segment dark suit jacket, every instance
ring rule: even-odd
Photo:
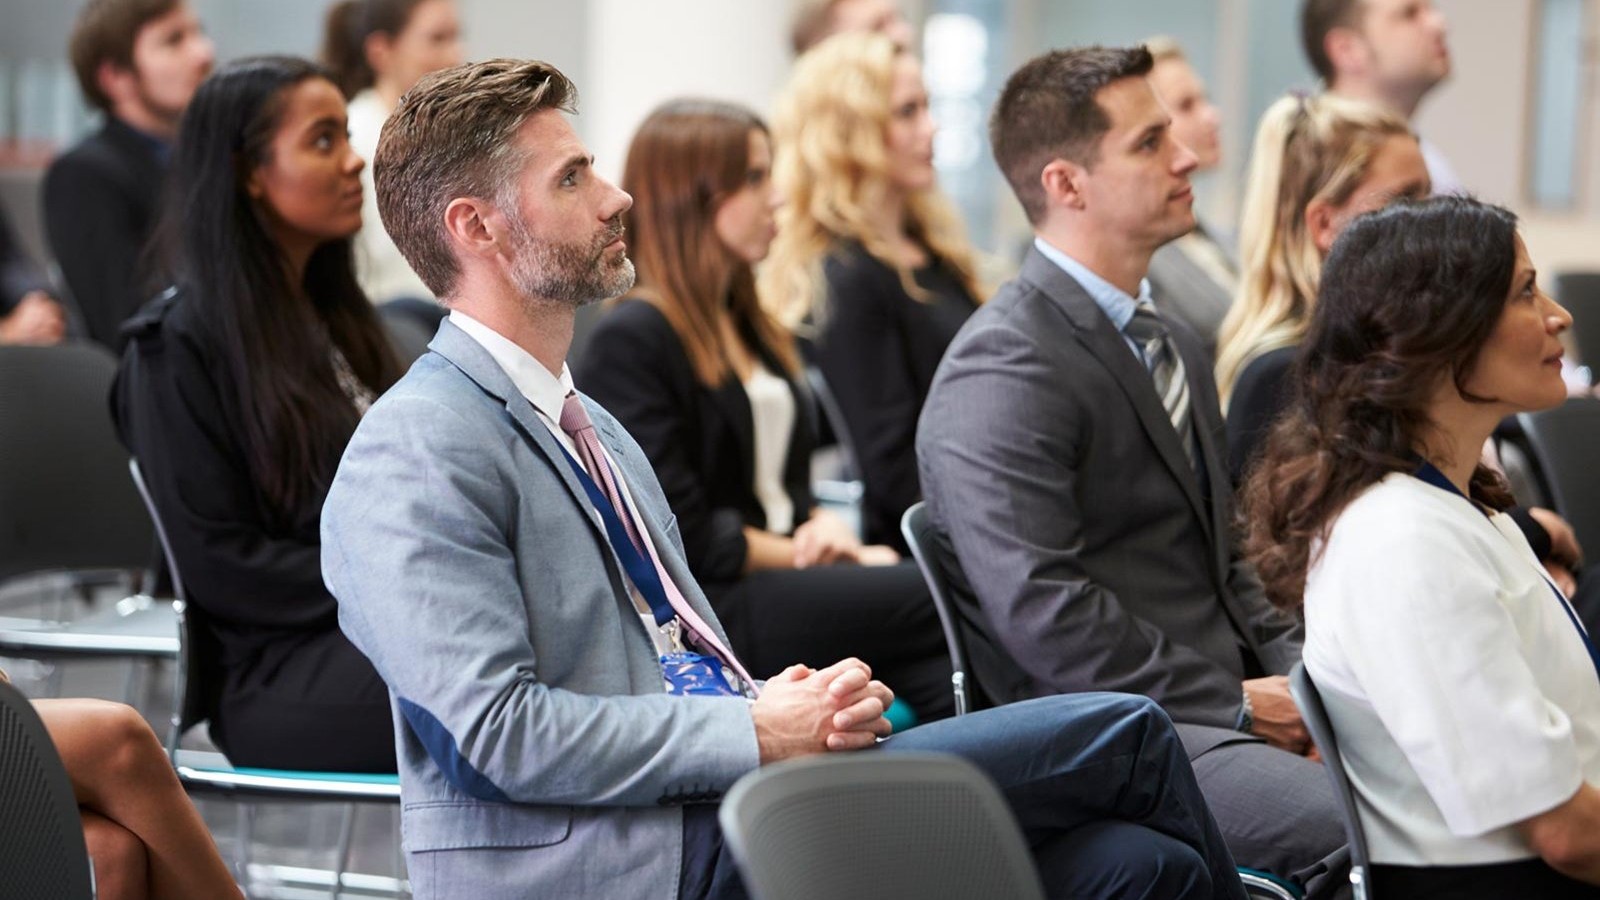
[[[116,351],[122,345],[118,328],[155,293],[148,290],[150,271],[146,251],[156,219],[165,168],[151,139],[109,116],[104,127],[52,162],[44,183],[44,217],[50,248],[60,267],[70,298],[82,317],[89,338]]]
[[[754,490],[754,425],[748,397],[742,385],[731,377],[716,389],[707,389],[696,379],[684,347],[663,314],[646,300],[625,299],[600,319],[574,372],[575,385],[610,411],[642,447],[651,463],[677,520],[690,568],[701,582],[728,582],[741,577],[748,552],[742,527],[766,528],[765,514]],[[803,386],[790,380],[797,413],[785,463],[784,484],[794,506],[796,523],[806,520],[814,503],[809,486],[809,462],[816,441],[811,398]],[[763,352],[758,354],[769,370],[783,376],[777,361]],[[753,336],[746,336],[748,346],[759,347]]]
[[[898,525],[905,510],[921,498],[915,455],[916,423],[941,356],[978,304],[943,263],[936,261],[915,273],[916,282],[929,296],[919,301],[906,292],[897,273],[853,241],[841,241],[824,260],[823,269],[828,295],[828,309],[815,345],[815,359],[844,415],[863,481],[863,537],[868,544],[887,544],[907,553]]]
[[[986,689],[1000,702],[1059,692],[1106,690],[1144,694],[1160,702],[1176,722],[1208,726],[1222,740],[1239,720],[1244,677],[1286,672],[1299,657],[1303,637],[1299,624],[1271,607],[1231,541],[1224,441],[1214,385],[1196,337],[1180,323],[1168,322],[1186,367],[1206,487],[1192,469],[1146,370],[1087,292],[1035,249],[1029,252],[1020,273],[971,319],[946,353],[924,409],[917,442],[923,487],[933,523],[951,545],[977,596],[966,598],[974,670]]]
[[[319,527],[323,496],[318,496],[284,522],[274,515],[252,477],[243,442],[242,413],[232,379],[226,375],[217,346],[201,320],[203,303],[188,293],[172,292],[153,302],[128,324],[129,341],[112,394],[112,410],[121,438],[140,465],[162,519],[190,599],[203,608],[222,644],[224,664],[243,662],[275,644],[291,643],[299,634],[337,629],[337,609],[322,577]]]

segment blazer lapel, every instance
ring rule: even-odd
[[[752,484],[754,476],[754,428],[753,415],[748,396],[743,386],[731,373],[722,385],[712,389],[702,389],[711,401],[708,406],[725,421],[737,441],[741,471],[729,474],[739,484]],[[707,433],[716,434],[713,430],[707,428]]]
[[[1163,404],[1156,393],[1150,373],[1138,359],[1106,315],[1077,281],[1033,247],[1024,262],[1019,276],[1036,286],[1061,308],[1076,329],[1076,335],[1081,344],[1108,369],[1131,404],[1159,456],[1177,480],[1208,535],[1212,533],[1213,523],[1200,492],[1198,480]],[[1193,397],[1195,375],[1189,358],[1184,359]]]
[[[507,413],[526,439],[543,454],[600,540],[610,543],[603,529],[592,513],[588,497],[566,458],[567,454],[540,419],[532,404],[515,386],[486,349],[446,318],[428,348],[448,360],[484,391],[504,404]]]

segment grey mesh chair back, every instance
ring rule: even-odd
[[[68,776],[39,716],[26,698],[11,685],[0,682],[0,900],[92,900],[94,894],[92,873],[76,802]]]
[[[901,530],[929,589],[940,620],[952,666],[952,686],[955,697],[955,713],[959,715],[991,705],[972,677],[966,645],[955,604],[951,579],[946,567],[957,563],[940,553],[936,536],[924,501],[919,501],[907,510],[901,520]]]
[[[1600,446],[1600,398],[1574,398],[1555,408],[1538,412],[1518,414],[1518,419],[1556,511],[1572,525],[1578,541],[1591,555],[1600,551],[1600,469],[1595,466],[1595,448]]]
[[[148,565],[154,545],[148,518],[123,472],[127,453],[118,442],[109,413],[108,398],[117,367],[113,355],[94,344],[72,343],[49,347],[0,346],[0,581],[33,572],[102,569],[142,570]]]
[[[742,778],[726,796],[718,815],[726,838],[755,900],[835,900],[842,897],[901,898],[1006,898],[1010,900],[1042,900],[1044,894],[1021,832],[997,788],[979,770],[960,758],[936,754],[868,753],[818,756],[765,767]],[[840,866],[844,859],[864,860],[866,865]]]
[[[1359,817],[1355,793],[1344,768],[1338,742],[1320,695],[1303,663],[1297,663],[1289,675],[1291,693],[1301,713],[1304,722],[1323,759],[1324,769],[1330,778],[1340,807],[1351,854],[1350,879],[1355,900],[1374,900],[1370,885],[1370,858],[1364,832]]]

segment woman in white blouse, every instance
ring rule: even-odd
[[[1322,692],[1351,777],[1374,864],[1374,893],[1390,897],[1600,897],[1600,697],[1600,661],[1572,611],[1504,510],[1513,502],[1503,480],[1479,460],[1480,448],[1503,416],[1563,403],[1560,335],[1571,317],[1540,290],[1512,213],[1468,199],[1443,198],[1392,207],[1359,219],[1339,238],[1326,262],[1318,302],[1293,382],[1296,396],[1244,490],[1247,547],[1274,602],[1305,608],[1305,665]]]

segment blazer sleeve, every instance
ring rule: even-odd
[[[747,702],[739,697],[668,696],[666,692],[601,697],[567,690],[542,681],[530,631],[529,606],[549,607],[551,619],[582,614],[581,604],[594,592],[615,603],[610,584],[552,582],[542,588],[548,595],[524,596],[511,541],[518,501],[530,488],[509,457],[491,450],[515,439],[432,397],[390,395],[372,409],[352,440],[330,492],[322,522],[324,562],[329,585],[339,600],[340,626],[383,676],[410,728],[451,785],[473,797],[499,802],[617,806],[655,806],[669,789],[691,784],[719,793],[758,764],[758,750]],[[572,503],[563,495],[550,503]]]
[[[703,476],[692,461],[690,448],[700,446],[704,436],[696,432],[692,410],[699,388],[681,343],[662,314],[644,301],[629,301],[612,310],[596,326],[574,380],[577,386],[615,416],[643,450],[657,476],[678,523],[690,568],[701,581],[716,583],[735,580],[742,575],[748,552],[742,514],[735,508],[715,506]]]
[[[135,341],[126,353],[114,391],[115,411],[123,441],[137,458],[169,538],[189,596],[215,618],[236,625],[294,629],[333,626],[336,605],[322,581],[319,543],[289,536],[266,522],[238,435],[230,427],[238,418],[227,412],[234,402],[220,393],[211,364],[196,345],[170,336],[153,348]]]
[[[80,312],[91,340],[113,349],[121,348],[120,328],[124,320],[134,314],[146,299],[141,261],[147,236],[142,231],[135,211],[125,199],[125,187],[101,167],[69,155],[60,158],[48,171],[44,186],[44,216],[48,240],[74,304]]]
[[[823,262],[829,300],[822,335],[815,348],[816,361],[838,403],[857,454],[865,492],[864,503],[869,533],[874,522],[887,533],[867,534],[867,540],[902,544],[898,531],[899,516],[921,496],[915,452],[917,419],[921,406],[921,392],[914,379],[897,306],[915,302],[906,295],[894,272],[865,256],[865,252],[839,252]]]
[[[0,213],[0,316],[9,313],[18,303],[24,295],[36,290],[50,292],[48,282],[42,277],[37,268],[28,258],[4,217]]]
[[[946,530],[997,641],[1031,678],[1052,692],[1115,691],[1149,695],[1177,722],[1236,728],[1242,703],[1242,684],[1231,672],[1125,609],[1116,591],[1096,579],[1083,562],[1084,511],[1075,505],[1086,411],[1077,407],[1097,400],[1077,397],[1062,381],[1060,367],[1042,353],[1036,337],[1004,324],[968,329],[946,354],[924,412],[917,451],[935,520]]]

